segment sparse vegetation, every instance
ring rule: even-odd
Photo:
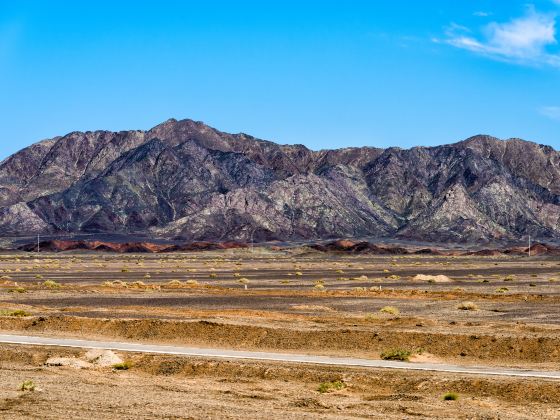
[[[129,361],[125,361],[123,362],[114,364],[113,366],[112,364],[112,368],[116,370],[126,370],[130,369],[133,365],[133,363]]]
[[[393,306],[386,306],[382,308],[381,308],[379,312],[394,315],[399,315],[400,313],[399,309]]]
[[[17,310],[0,310],[0,316],[24,317],[30,316],[32,315],[24,310],[19,309]]]
[[[380,357],[384,360],[410,361],[409,360],[410,356],[411,356],[411,352],[407,350],[401,349],[390,349],[392,350],[387,350],[381,353]]]
[[[448,392],[444,394],[442,398],[445,401],[455,401],[459,399],[459,395],[456,393],[452,392]]]
[[[328,382],[324,382],[320,384],[317,390],[321,393],[326,393],[333,392],[335,391],[344,389],[346,387],[345,383],[339,380],[335,380],[337,381]]]
[[[43,286],[53,289],[51,288],[57,288],[61,287],[61,284],[56,282],[57,281],[51,280],[47,280],[43,282]]]
[[[24,383],[23,381],[19,387],[20,392],[21,391],[31,391],[31,392],[36,390],[36,386],[34,382],[31,380],[25,380]]]

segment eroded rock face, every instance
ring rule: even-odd
[[[468,241],[514,239],[529,234],[543,238],[560,239],[560,153],[549,147],[516,139],[504,141],[487,136],[477,136],[456,144],[428,148],[398,149],[354,148],[313,152],[302,145],[284,146],[245,135],[223,133],[199,122],[169,120],[147,131],[73,133],[38,143],[17,153],[0,163],[0,234],[23,235],[39,233],[105,233],[138,234],[195,241],[324,239],[342,237],[378,236],[437,241]]]

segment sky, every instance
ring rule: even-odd
[[[501,138],[517,137],[560,148],[560,0],[517,1],[485,0],[255,1],[125,1],[62,1],[0,0],[0,159],[39,140],[75,131],[147,129],[170,118],[199,120],[225,132],[242,132],[284,144],[303,144],[313,149],[359,146],[400,147],[426,146],[451,143],[479,134],[489,134]]]

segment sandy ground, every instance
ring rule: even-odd
[[[466,364],[560,369],[560,258],[531,257],[340,256],[256,249],[169,255],[62,254],[13,254],[0,257],[0,331],[84,338],[123,339],[132,341],[379,358],[382,352],[392,349],[407,349],[418,359]],[[352,370],[352,381],[340,369],[269,365],[246,362],[219,362],[134,355],[138,363],[131,369],[120,373],[111,369],[82,370],[43,366],[46,354],[60,355],[61,349],[44,350],[5,346],[0,349],[0,418],[261,418],[318,418],[413,418],[560,418],[558,382],[493,378],[456,377],[451,375]],[[318,393],[319,383],[345,377],[346,388],[332,393]],[[33,379],[43,391],[17,391],[23,379]],[[447,276],[449,281],[437,282],[416,279],[417,274]],[[459,392],[459,401],[441,401],[445,391]],[[466,302],[474,303],[474,310],[459,309]],[[23,310],[27,316],[11,316],[13,310]],[[389,305],[399,311],[380,311]]]

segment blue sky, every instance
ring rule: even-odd
[[[451,143],[482,132],[502,138],[519,137],[560,148],[560,0],[518,1],[465,0],[307,1],[79,1],[0,1],[0,159],[38,140],[78,130],[111,129],[146,129],[171,117],[199,119],[225,132],[244,132],[281,143],[302,143],[314,149],[366,145],[407,147]]]

